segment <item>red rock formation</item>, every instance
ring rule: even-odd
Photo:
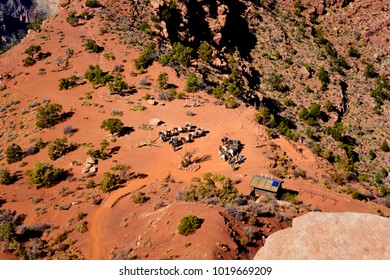
[[[259,250],[254,259],[293,259],[297,260],[312,259],[332,259],[336,260],[345,259],[390,259],[390,240],[387,235],[390,231],[390,219],[371,214],[355,213],[326,213],[312,212],[293,220],[292,227],[275,233],[268,237],[264,247]]]

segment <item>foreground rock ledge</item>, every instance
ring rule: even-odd
[[[309,259],[324,260],[339,260],[343,259],[362,260],[373,260],[390,259],[390,219],[371,214],[355,213],[328,213],[312,212],[293,220],[292,228],[285,229],[277,232],[268,237],[264,247],[259,250],[254,259],[259,260],[305,260]]]

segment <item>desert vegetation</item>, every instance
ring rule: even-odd
[[[271,233],[291,225],[291,220],[310,211],[360,211],[389,216],[389,130],[388,113],[390,84],[386,66],[387,36],[371,9],[379,14],[382,3],[370,3],[369,9],[359,2],[338,6],[325,2],[321,10],[315,2],[237,1],[164,1],[150,5],[140,2],[82,0],[65,2],[57,15],[44,21],[38,19],[29,25],[30,30],[22,42],[1,55],[0,74],[0,240],[3,252],[24,259],[124,258],[129,259],[179,259],[183,258],[250,259]],[[282,192],[275,197],[253,196],[249,184],[252,176],[261,174],[284,180]],[[222,149],[224,137],[236,137],[245,148],[225,163],[217,155]],[[26,212],[29,218],[43,224],[49,219],[57,224],[52,226],[25,225],[20,212]],[[200,256],[196,243],[203,239],[207,241]],[[175,243],[161,243],[167,237]],[[108,240],[100,240],[102,236],[113,236]],[[352,7],[357,15],[349,14]]]
[[[182,218],[178,226],[179,235],[180,234],[186,236],[193,234],[197,229],[201,227],[201,219],[193,215],[189,215]]]
[[[66,171],[60,168],[54,168],[52,164],[43,162],[38,162],[40,163],[35,164],[34,168],[26,171],[26,175],[28,176],[30,184],[38,188],[47,188],[53,186],[66,179],[67,173]]]

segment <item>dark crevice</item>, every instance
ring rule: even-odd
[[[188,27],[189,33],[194,39],[188,43],[189,45],[196,50],[198,49],[202,41],[205,41],[211,43],[212,41],[212,37],[210,29],[208,24],[205,19],[206,19],[206,14],[202,7],[201,3],[195,1],[191,1],[186,3],[188,11],[187,15],[188,19]]]
[[[250,62],[251,60],[250,52],[253,50],[256,45],[257,41],[255,35],[250,32],[249,26],[244,14],[246,9],[247,8],[245,4],[237,0],[225,0],[220,3],[227,5],[229,9],[229,12],[226,19],[226,24],[222,31],[222,36],[221,45],[226,46],[227,50],[231,51],[233,52],[237,50],[243,58]]]

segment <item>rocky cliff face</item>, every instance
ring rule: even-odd
[[[11,44],[21,36],[22,36],[24,31],[27,24],[39,18],[46,18],[55,14],[58,10],[58,4],[59,0],[5,0],[0,3],[0,35],[2,43],[6,45]]]
[[[387,235],[390,231],[390,219],[370,214],[354,213],[322,213],[312,212],[301,217],[294,219],[292,227],[275,233],[268,238],[263,248],[256,254],[255,259],[294,259],[298,260],[311,259],[390,259],[390,240]]]
[[[204,0],[194,1],[179,1],[151,0],[151,5],[153,9],[152,13],[162,19],[159,27],[155,31],[172,42],[179,41],[185,42],[197,50],[202,40],[210,43],[220,50],[227,51],[228,49],[240,51],[241,55],[248,57],[255,44],[255,36],[250,32],[248,23],[246,17],[252,6],[251,1],[225,0],[208,1]]]

